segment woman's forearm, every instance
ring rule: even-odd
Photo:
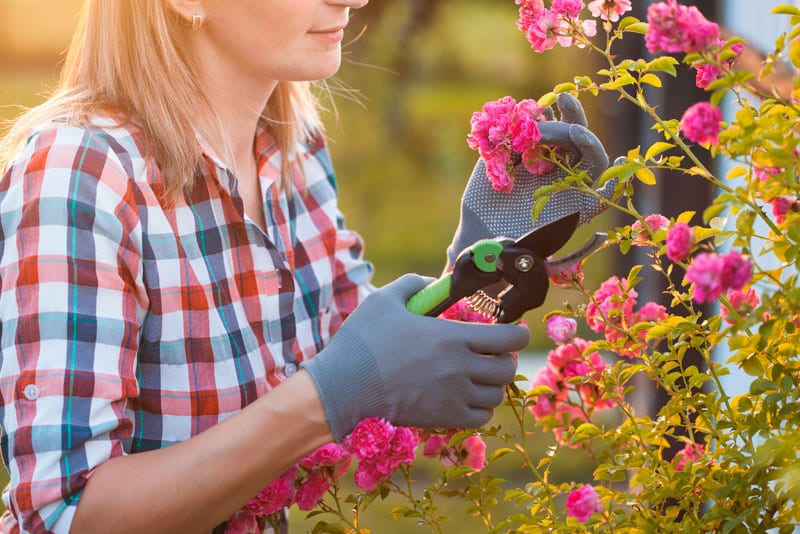
[[[207,532],[228,518],[270,482],[308,453],[331,440],[327,420],[313,381],[302,369],[281,385],[249,406],[240,413],[188,440],[166,448],[112,459],[94,470],[82,494],[72,526],[72,532],[149,532]]]

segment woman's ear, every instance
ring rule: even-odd
[[[167,4],[170,9],[190,24],[193,28],[198,27],[202,24],[205,19],[205,11],[202,0],[167,0]]]

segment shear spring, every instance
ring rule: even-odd
[[[466,298],[466,299],[471,308],[482,315],[495,321],[497,321],[502,313],[502,309],[499,304],[498,300],[488,295],[483,290],[479,290]]]

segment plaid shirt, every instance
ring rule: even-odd
[[[278,184],[282,159],[273,139],[263,127],[257,136],[256,149],[267,229],[266,234],[245,215],[232,173],[204,146],[196,184],[184,201],[171,204],[162,200],[163,181],[156,163],[144,154],[142,133],[118,117],[97,117],[90,128],[57,121],[34,133],[0,180],[0,414],[2,418],[2,452],[12,480],[3,495],[8,512],[2,518],[2,531],[67,531],[88,476],[95,467],[113,457],[165,447],[195,435],[235,413],[292,374],[300,362],[315,355],[370,289],[371,267],[363,258],[361,237],[345,229],[337,204],[337,188],[328,153],[321,138],[299,148],[304,167],[291,169],[302,192],[288,196]]]

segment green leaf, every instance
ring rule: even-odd
[[[643,183],[647,185],[656,185],[656,178],[653,172],[649,168],[645,167],[642,167],[635,172],[636,177]]]
[[[632,24],[625,28],[625,31],[641,34],[643,35],[647,33],[649,26],[646,22],[637,22],[639,23]]]
[[[549,200],[550,196],[542,196],[535,201],[531,211],[532,220],[536,220],[546,204]]]
[[[509,448],[501,448],[492,452],[488,459],[489,463],[499,458],[508,454],[512,454],[514,451]]]
[[[629,85],[634,84],[636,81],[633,76],[629,74],[624,74],[615,79],[600,85],[601,88],[612,90],[620,88]]]
[[[800,8],[790,5],[783,4],[779,5],[772,9],[771,14],[781,15],[785,15],[800,16]]]
[[[788,236],[792,241],[796,243],[800,243],[800,225],[794,224],[789,227],[788,232]]]
[[[631,16],[627,16],[620,20],[618,25],[618,29],[623,30],[623,31],[633,25],[640,22],[638,18]]]
[[[553,91],[557,94],[576,90],[577,86],[571,82],[564,82],[566,83],[561,83],[555,86]]]
[[[674,77],[678,74],[675,66],[679,64],[678,60],[671,56],[661,56],[650,61],[647,65],[648,69],[652,71],[667,73]]]
[[[649,147],[645,155],[645,160],[650,160],[662,153],[676,146],[672,143],[664,142],[657,142]]]
[[[548,107],[555,103],[556,99],[556,93],[551,91],[551,92],[546,93],[540,97],[537,101],[537,105],[544,107]]]
[[[752,357],[743,361],[741,365],[742,368],[748,375],[756,377],[763,376],[763,367],[760,361],[757,357]]]
[[[713,204],[704,210],[703,215],[703,219],[704,223],[708,224],[713,218],[717,216],[727,208],[724,204]]]
[[[652,73],[647,73],[640,78],[640,82],[659,88],[662,87],[662,83],[659,77]]]
[[[641,167],[641,164],[636,162],[629,162],[618,165],[613,165],[604,171],[599,180],[598,179],[599,184],[603,184],[615,177],[619,177],[622,180],[626,180],[634,173],[637,168]]]
[[[731,180],[747,174],[748,169],[742,166],[736,166],[731,169],[726,175],[726,179]]]

